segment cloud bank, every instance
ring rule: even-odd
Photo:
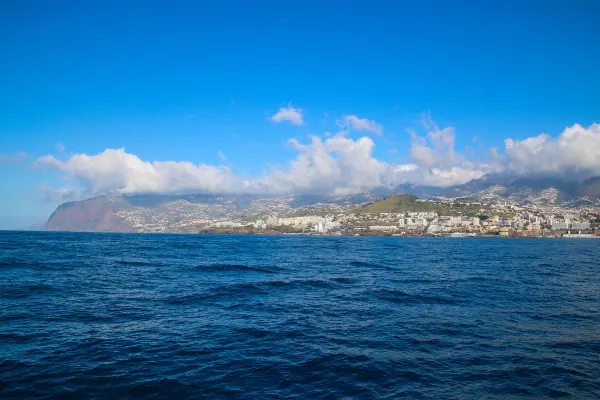
[[[497,170],[510,172],[522,175],[529,174],[543,174],[582,179],[587,177],[600,175],[600,124],[592,124],[587,129],[577,123],[571,127],[565,129],[559,137],[553,138],[546,134],[528,138],[524,140],[506,139],[505,144],[506,155],[503,163]]]
[[[371,137],[349,138],[344,131],[329,137],[312,136],[306,143],[291,138],[287,145],[297,151],[295,158],[286,165],[276,167],[261,176],[250,178],[239,175],[228,167],[177,161],[146,161],[122,149],[107,149],[95,155],[75,154],[63,159],[50,155],[36,159],[36,166],[60,172],[65,180],[79,182],[85,195],[158,193],[166,194],[203,193],[244,193],[281,194],[304,193],[346,195],[383,187],[392,188],[404,184],[444,187],[468,182],[490,172],[508,172],[521,175],[550,174],[581,178],[600,174],[600,125],[594,124],[587,128],[577,125],[567,128],[557,139],[544,134],[522,140],[506,139],[504,150],[497,151],[487,162],[473,161],[455,149],[455,130],[450,127],[441,129],[433,123],[427,123],[427,133],[420,135],[411,131],[410,151],[406,163],[391,163],[377,159],[372,153],[376,143]],[[53,196],[73,196],[72,189],[57,189]]]
[[[64,172],[66,179],[78,181],[90,194],[114,193],[123,194],[148,193],[185,193],[189,192],[230,193],[239,190],[244,191],[248,184],[231,172],[228,167],[222,167],[206,165],[196,165],[189,162],[161,161],[153,162],[144,161],[122,149],[108,149],[96,155],[76,154],[63,161],[49,155],[37,159],[35,164]]]

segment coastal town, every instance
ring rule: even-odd
[[[488,203],[471,199],[449,199],[445,198],[423,199],[407,195],[397,195],[374,203],[355,206],[322,207],[304,210],[290,214],[268,213],[253,218],[243,217],[205,222],[198,232],[205,233],[303,234],[307,235],[396,236],[441,236],[464,237],[476,236],[585,238],[600,237],[600,209],[594,206],[590,207],[568,208],[555,206],[529,205],[517,205],[505,201]]]

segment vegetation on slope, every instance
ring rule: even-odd
[[[452,204],[447,204],[434,202],[420,199],[416,196],[407,194],[398,194],[364,206],[360,211],[370,213],[393,213],[416,212],[436,212],[440,215],[455,215],[476,216],[481,214],[480,210],[481,206],[478,204],[472,204],[463,199],[460,201],[456,201]],[[476,200],[469,200],[474,202]]]
[[[417,196],[405,194],[401,194],[399,195],[394,195],[378,201],[364,207],[363,211],[369,213],[396,213],[413,211],[416,212],[439,211],[439,204],[425,201],[418,201],[420,200]]]

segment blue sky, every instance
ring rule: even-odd
[[[107,149],[122,149],[144,161],[177,161],[222,166],[245,178],[265,176],[275,165],[285,172],[300,151],[287,143],[290,138],[309,144],[311,134],[325,139],[346,128],[339,121],[350,114],[381,125],[383,134],[349,129],[345,136],[354,141],[367,136],[373,141],[372,156],[381,162],[396,165],[414,164],[414,140],[406,130],[414,130],[425,138],[434,131],[453,126],[454,151],[472,160],[484,160],[493,146],[503,151],[505,138],[523,141],[543,133],[557,138],[565,128],[579,123],[585,128],[600,120],[599,23],[600,3],[593,1],[532,1],[312,2],[72,1],[23,1],[3,2],[0,6],[0,109],[0,175],[3,185],[0,200],[0,229],[44,221],[60,200],[49,201],[40,186],[74,189],[97,195],[98,182],[70,164],[34,165],[37,158],[48,155],[63,163],[75,154],[97,155]],[[270,119],[289,104],[303,113],[303,125]],[[424,128],[422,112],[434,119],[436,128]]]

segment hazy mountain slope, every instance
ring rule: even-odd
[[[536,176],[522,177],[507,175],[498,175],[488,174],[481,178],[469,182],[463,185],[458,185],[446,189],[440,194],[449,197],[468,196],[488,200],[500,200],[507,199],[517,203],[530,204],[551,204],[558,205],[567,203],[572,204],[578,204],[582,201],[593,203],[600,200],[600,177],[589,179],[582,182],[570,181],[561,178]]]
[[[42,228],[47,230],[82,231],[105,231],[128,232],[132,231],[153,232],[196,232],[201,225],[215,219],[242,217],[246,215],[260,215],[272,213],[287,213],[299,209],[321,205],[345,205],[358,204],[381,199],[384,196],[368,193],[347,196],[325,196],[305,195],[276,197],[272,196],[246,195],[183,195],[179,196],[153,195],[102,196],[86,200],[66,203],[58,207]]]
[[[582,182],[567,182],[561,179],[546,177],[521,177],[489,174],[466,184],[443,189],[410,185],[402,185],[392,189],[384,188],[369,192],[345,196],[329,196],[304,194],[292,196],[230,195],[215,195],[203,194],[172,196],[160,195],[103,196],[86,200],[66,203],[58,207],[43,226],[45,230],[92,231],[192,232],[211,220],[273,213],[314,212],[310,207],[321,207],[325,205],[346,205],[370,203],[363,211],[375,213],[384,212],[433,211],[444,213],[449,212],[438,204],[418,200],[415,194],[423,198],[438,194],[448,197],[470,197],[484,201],[510,201],[523,204],[585,206],[600,205],[600,177],[592,178]],[[465,210],[463,214],[472,214],[474,210]],[[392,196],[395,192],[405,194]]]
[[[61,205],[55,210],[43,227],[44,230],[68,231],[95,231],[118,232],[132,232],[133,228],[127,224],[125,220],[117,215],[118,211],[127,206],[126,202],[119,198],[106,197],[103,196],[81,201],[68,202]]]
[[[578,197],[586,197],[590,199],[596,200],[600,200],[600,177],[591,178],[583,181],[579,188]]]

